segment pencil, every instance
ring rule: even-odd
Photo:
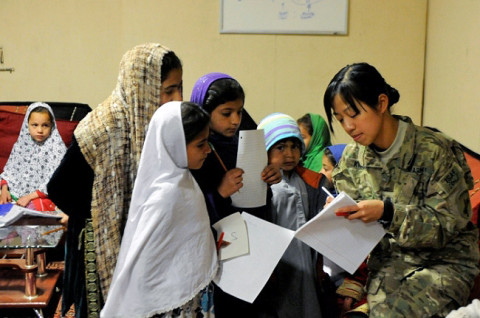
[[[221,247],[223,241],[224,233],[225,232],[221,232],[220,236],[217,243],[217,252]]]
[[[225,171],[226,173],[228,170],[222,160],[219,155],[216,151],[212,143],[209,142],[209,145],[212,150],[216,156],[221,165]]]
[[[66,230],[66,227],[62,227],[58,228],[42,233],[42,235],[47,235],[52,233],[57,232],[61,230]]]

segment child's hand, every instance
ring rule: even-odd
[[[279,168],[271,164],[266,166],[262,172],[262,180],[266,183],[270,184],[274,184],[278,183],[282,180],[282,176]]]
[[[61,217],[60,221],[59,221],[62,225],[67,226],[69,218],[69,216],[63,212],[60,213]]]
[[[26,207],[31,200],[30,199],[28,195],[25,196],[21,197],[16,201],[17,206],[18,205],[24,207]]]
[[[243,175],[244,171],[239,168],[235,168],[226,172],[218,189],[219,194],[224,198],[226,198],[230,196],[236,192],[243,187]]]
[[[332,202],[334,198],[330,197],[332,196],[327,196],[325,206],[324,204],[324,208],[325,208]]]
[[[26,195],[20,198],[18,198],[17,203],[20,206],[26,207],[29,202],[31,201],[28,197],[28,195]]]
[[[3,189],[3,186],[1,191],[0,198],[0,204],[4,204],[12,201],[11,195],[10,194],[8,190],[9,189]],[[7,188],[6,185],[5,188]]]
[[[353,305],[355,301],[356,300],[351,297],[345,297],[344,300],[342,307],[342,313],[345,313],[349,311],[353,308]]]
[[[22,206],[22,207],[26,207],[31,200],[38,198],[38,194],[36,192],[32,192],[32,193],[26,195],[19,198],[16,202],[16,204]]]

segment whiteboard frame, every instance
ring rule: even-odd
[[[279,16],[273,14],[264,15],[266,19],[250,21],[252,14],[258,14],[260,7],[264,6],[266,1],[273,5],[274,1],[277,5],[283,0],[220,0],[220,34],[234,34],[238,33],[251,34],[317,34],[344,35],[348,35],[348,16],[349,0],[322,0],[312,5],[318,7],[323,4],[322,10],[326,10],[334,18],[328,18],[338,22],[323,22],[328,25],[319,25],[315,26],[302,21],[299,16],[291,18],[289,22],[285,23],[285,19],[280,19]],[[229,7],[241,4],[249,7],[242,12],[236,11],[234,14],[227,11]],[[284,2],[292,7],[297,0],[284,0]],[[341,10],[331,6],[332,1],[338,6],[345,8]],[[242,22],[233,21],[233,15]]]

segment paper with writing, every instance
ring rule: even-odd
[[[238,211],[222,219],[213,225],[214,229],[219,233],[223,232],[224,234],[223,240],[229,243],[228,245],[220,248],[219,253],[219,260],[224,260],[243,255],[249,253],[249,245],[247,232],[247,228],[244,220]]]
[[[263,220],[247,213],[242,213],[242,216],[245,221],[247,228],[250,252],[246,255],[220,262],[220,267],[215,282],[224,291],[248,302],[252,303],[261,291],[265,285],[283,254],[293,238],[294,232]]]

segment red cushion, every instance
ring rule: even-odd
[[[471,170],[475,185],[473,189],[470,192],[470,197],[472,208],[473,214],[472,221],[478,225],[478,214],[480,211],[480,160],[469,154],[465,151],[465,157],[468,164]]]

